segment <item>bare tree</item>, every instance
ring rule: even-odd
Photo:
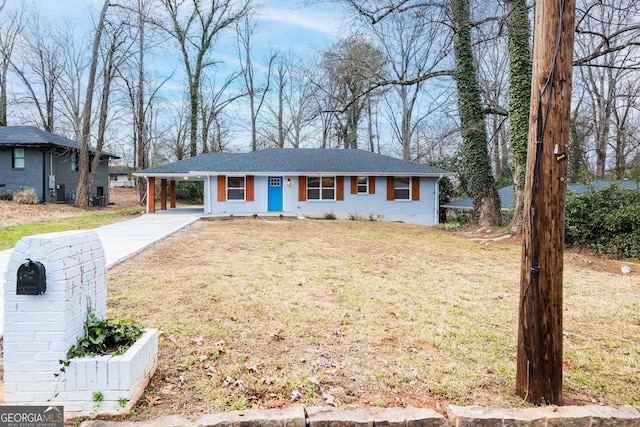
[[[267,113],[263,121],[261,133],[266,140],[275,147],[282,148],[288,145],[294,148],[300,148],[304,141],[310,138],[311,129],[318,114],[314,107],[314,86],[309,77],[310,67],[305,66],[300,59],[290,54],[280,54],[276,59],[276,71],[273,77],[276,95],[270,97],[271,102],[266,105]]]
[[[158,22],[178,43],[181,53],[189,90],[190,156],[197,156],[198,128],[200,108],[201,85],[204,71],[215,63],[208,54],[216,39],[222,31],[245,17],[250,11],[251,0],[234,1],[230,0],[211,1],[197,0],[160,0],[169,16],[169,21],[168,25]]]
[[[9,69],[14,48],[16,44],[17,38],[22,31],[25,25],[24,12],[24,4],[21,3],[19,9],[14,11],[5,11],[6,0],[0,1],[0,126],[7,126],[7,74]]]
[[[59,105],[58,112],[60,125],[59,132],[76,141],[80,141],[82,137],[82,127],[83,97],[85,88],[86,75],[90,62],[90,47],[86,39],[73,33],[73,26],[68,22],[60,27],[60,32],[55,36],[59,46],[64,46],[61,57],[63,64],[58,85],[58,92]]]
[[[640,110],[637,100],[640,95],[640,85],[637,80],[630,80],[630,79],[618,84],[618,95],[616,99],[616,105],[613,111],[612,123],[615,132],[615,136],[610,142],[610,146],[613,151],[614,157],[614,165],[613,172],[614,178],[619,179],[629,178],[629,174],[633,160],[640,152],[640,140],[637,136],[640,132],[640,119],[637,117]]]
[[[91,178],[90,151],[90,137],[93,101],[100,50],[100,45],[105,25],[107,12],[109,5],[109,0],[105,0],[100,13],[97,23],[93,43],[89,74],[86,87],[85,100],[82,112],[81,121],[82,128],[79,142],[80,148],[78,159],[78,169],[79,175],[76,195],[75,206],[83,208],[87,206],[90,195],[93,182]],[[97,149],[94,155],[99,159],[101,154]]]
[[[27,91],[26,97],[35,107],[39,120],[39,126],[49,132],[55,132],[56,107],[55,102],[59,92],[58,86],[61,78],[64,65],[63,47],[56,38],[50,29],[52,28],[51,23],[43,23],[38,14],[34,13],[31,17],[22,40],[21,58],[19,62],[12,61],[12,67],[14,71],[22,81]]]
[[[252,37],[255,31],[256,24],[247,16],[245,16],[241,26],[238,22],[237,29],[237,52],[239,57],[241,68],[241,72],[244,79],[244,85],[248,95],[249,103],[251,130],[251,151],[257,151],[257,129],[258,117],[266,99],[271,80],[272,68],[277,56],[274,52],[270,54],[267,61],[267,65],[266,80],[263,87],[259,87],[256,79],[254,66],[251,58],[252,44]]]
[[[367,104],[366,94],[371,92],[375,82],[382,81],[386,78],[385,70],[387,59],[384,54],[370,43],[359,36],[352,36],[339,42],[323,54],[322,66],[327,75],[328,79],[334,83],[335,92],[330,94],[337,102],[340,110],[335,113],[344,114],[343,118],[336,116],[341,130],[344,134],[344,148],[358,148],[358,127],[364,110]]]
[[[637,80],[640,67],[639,53],[640,25],[629,21],[629,16],[637,16],[640,12],[640,4],[632,0],[615,1],[611,0],[596,1],[588,0],[577,7],[576,43],[574,64],[579,66],[577,70],[577,86],[585,92],[585,106],[591,114],[593,141],[593,149],[595,153],[595,178],[602,178],[606,176],[610,151],[613,141],[625,140],[624,135],[619,138],[616,133],[619,127],[613,122],[620,119],[625,115],[614,117],[623,105],[619,105],[625,98],[622,88],[630,81]],[[616,154],[614,149],[613,155],[622,154],[621,150]],[[619,160],[614,159],[616,164],[621,164]]]
[[[220,121],[219,116],[227,107],[240,98],[245,97],[247,93],[241,92],[230,93],[231,86],[240,76],[239,72],[230,75],[225,79],[219,89],[216,86],[216,77],[204,80],[201,87],[201,99],[200,103],[202,124],[201,127],[203,152],[217,152],[222,151],[223,144],[219,130]]]
[[[129,66],[118,67],[118,73],[126,85],[126,95],[130,109],[133,127],[133,164],[138,171],[149,167],[150,163],[151,124],[153,104],[159,99],[159,92],[171,75],[156,84],[152,84],[152,80],[149,76],[146,67],[146,57],[154,45],[162,43],[162,37],[159,36],[157,27],[150,25],[153,20],[153,9],[151,3],[147,0],[129,0],[128,2],[113,4],[122,10],[131,40],[136,40],[137,49],[130,55]],[[140,177],[136,180],[141,203],[144,200],[146,193],[145,179]]]
[[[442,31],[441,23],[444,19],[441,9],[435,9],[433,13],[402,13],[394,10],[386,19],[370,27],[371,31],[382,51],[389,59],[388,69],[391,78],[399,82],[409,81],[420,75],[432,75],[435,70],[443,70],[448,66],[445,61],[450,55],[451,33]],[[402,148],[402,159],[407,160],[414,160],[416,155],[417,129],[425,118],[425,113],[432,112],[429,108],[420,113],[421,98],[425,94],[423,90],[427,80],[416,80],[413,84],[396,84],[386,93],[387,115],[395,137]]]

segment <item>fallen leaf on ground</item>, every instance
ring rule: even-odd
[[[328,393],[322,393],[322,397],[328,405],[333,405],[335,402],[335,397]]]
[[[149,407],[151,407],[157,405],[162,402],[161,398],[157,396],[146,396],[146,400]]]

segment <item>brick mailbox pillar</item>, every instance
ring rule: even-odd
[[[4,279],[4,383],[5,403],[17,405],[64,405],[66,417],[96,413],[115,413],[128,410],[141,394],[157,364],[157,331],[146,331],[143,337],[148,343],[142,346],[139,340],[125,355],[75,359],[62,373],[60,361],[67,359],[67,351],[85,334],[84,325],[90,308],[100,319],[106,317],[106,263],[103,247],[97,234],[92,231],[74,231],[25,237],[14,248]],[[25,278],[30,281],[39,273],[31,271],[25,274],[27,259],[34,265],[41,265],[46,272],[45,291],[40,294],[27,294],[35,288],[24,287]],[[102,392],[104,408],[97,408],[93,396],[94,392]],[[133,354],[134,350],[143,355]],[[136,370],[141,372],[133,375]]]

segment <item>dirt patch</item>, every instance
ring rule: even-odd
[[[0,201],[0,227],[6,227],[25,224],[54,221],[62,219],[83,216],[89,211],[95,211],[126,208],[140,206],[138,193],[136,189],[130,188],[111,188],[110,195],[111,204],[106,207],[95,207],[84,209],[76,208],[70,205],[62,204],[45,204],[29,205],[19,204],[12,201]]]
[[[200,222],[109,271],[109,316],[141,320],[145,325],[160,329],[159,368],[130,419],[148,419],[162,415],[181,414],[194,418],[205,413],[248,408],[280,408],[292,405],[335,405],[343,408],[401,406],[431,407],[441,412],[450,404],[501,407],[526,406],[514,393],[520,265],[520,246],[499,241],[484,244],[431,228],[413,225],[358,221],[282,221],[257,219]],[[565,393],[570,403],[640,404],[640,352],[636,338],[640,332],[640,307],[637,301],[640,284],[637,274],[624,275],[584,262],[582,255],[567,254],[565,265]]]

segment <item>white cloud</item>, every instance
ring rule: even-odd
[[[266,8],[259,11],[259,20],[268,21],[287,24],[297,28],[299,30],[305,29],[325,34],[331,36],[337,36],[339,33],[339,24],[335,15],[328,10],[324,10],[308,8],[301,10]]]

